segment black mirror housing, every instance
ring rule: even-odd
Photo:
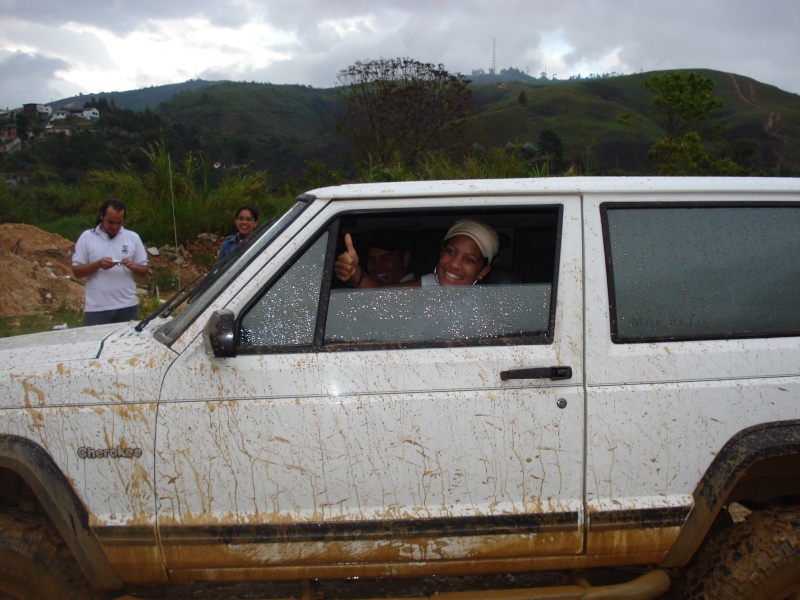
[[[234,313],[228,309],[214,311],[203,330],[203,337],[207,352],[218,358],[236,357],[236,322]]]

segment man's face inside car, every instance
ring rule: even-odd
[[[408,268],[410,261],[410,251],[386,250],[373,246],[368,249],[367,264],[368,271],[383,285],[398,283],[408,272]]]

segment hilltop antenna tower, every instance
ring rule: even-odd
[[[493,37],[493,47],[492,60],[491,73],[494,74],[496,73],[496,38]]]

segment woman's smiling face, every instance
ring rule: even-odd
[[[452,237],[445,241],[440,256],[436,271],[440,285],[444,286],[453,285],[470,285],[486,276],[491,269],[476,242],[470,236],[460,234]]]
[[[250,210],[246,209],[241,209],[236,217],[235,222],[236,227],[241,237],[243,238],[250,234],[257,224]]]

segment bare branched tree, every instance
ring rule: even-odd
[[[470,81],[459,74],[451,74],[441,65],[425,64],[409,58],[398,58],[357,62],[339,73],[337,93],[347,110],[338,124],[340,132],[350,139],[364,158],[385,164],[395,160],[409,167],[422,152],[434,142],[443,140],[446,135],[456,133],[471,109]]]

